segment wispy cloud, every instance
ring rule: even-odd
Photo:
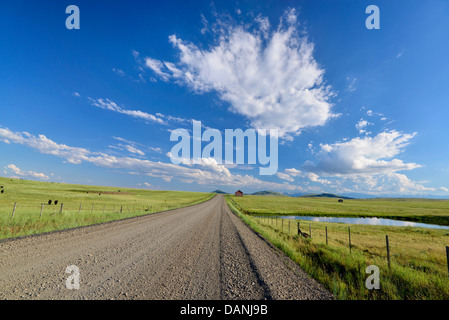
[[[0,138],[5,139],[12,143],[23,145],[39,150],[40,153],[54,155],[65,159],[68,163],[78,164],[88,159],[88,155],[91,154],[89,150],[83,148],[71,147],[63,144],[59,144],[49,139],[44,135],[40,134],[37,136],[32,135],[27,132],[13,132],[6,128],[0,127]]]
[[[372,125],[372,123],[371,123],[366,120],[365,121],[362,117],[355,125],[356,129],[358,129],[360,135],[361,134],[369,134],[369,132],[367,130],[368,125]]]
[[[259,188],[264,187],[281,190],[298,190],[300,187],[283,183],[270,182],[261,180],[253,176],[245,175],[232,174],[226,166],[217,163],[215,159],[211,158],[205,158],[201,159],[201,163],[193,165],[177,165],[170,163],[156,162],[139,158],[120,156],[116,156],[102,152],[93,152],[84,148],[72,147],[61,144],[49,139],[43,135],[35,136],[29,133],[23,132],[13,132],[9,129],[0,127],[0,138],[7,139],[12,143],[24,145],[34,149],[41,153],[54,155],[64,159],[68,162],[72,164],[90,163],[103,168],[124,170],[129,174],[148,176],[162,179],[169,182],[174,180],[185,183],[194,183],[202,185],[212,185]]]
[[[113,68],[112,71],[116,74],[120,76],[124,76],[125,74],[126,73],[122,70],[118,68]]]
[[[357,78],[355,77],[347,77],[346,79],[348,83],[347,88],[347,89],[349,92],[353,92],[356,91],[357,87],[356,89]]]
[[[280,177],[280,178],[288,181],[293,182],[297,177],[304,178],[312,182],[314,182],[322,184],[328,184],[332,183],[330,181],[325,179],[321,179],[318,175],[312,172],[304,172],[300,170],[293,168],[289,168],[291,169],[287,169],[282,173],[283,172],[278,173],[278,177]]]
[[[49,180],[49,177],[43,173],[41,173],[33,171],[23,171],[15,165],[14,164],[10,164],[5,167],[5,169],[12,171],[12,173],[16,175],[16,176],[28,178],[36,178],[42,180]]]
[[[383,114],[378,112],[374,112],[373,110],[367,110],[366,114],[371,117],[374,116],[378,116],[380,117],[385,116]]]
[[[144,111],[138,110],[132,110],[127,108],[123,106],[120,106],[115,102],[109,99],[105,99],[101,98],[96,99],[88,97],[88,102],[92,105],[98,107],[102,109],[111,111],[115,112],[136,118],[143,120],[149,123],[157,123],[162,125],[175,124],[191,124],[194,119],[186,119],[179,117],[169,115],[165,115],[161,113],[150,114]]]
[[[88,99],[91,104],[102,109],[113,111],[133,117],[142,119],[146,121],[159,123],[161,124],[165,124],[165,121],[161,118],[143,111],[137,110],[133,110],[127,109],[118,105],[114,102],[109,99],[94,99],[89,97]]]

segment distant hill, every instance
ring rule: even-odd
[[[228,193],[221,190],[214,190],[216,191],[212,191],[212,193],[223,194],[228,194]]]
[[[299,197],[307,195],[306,193],[283,193],[286,195],[290,197]]]
[[[322,193],[320,194],[309,194],[301,196],[302,197],[325,197],[332,198],[349,199],[354,199],[350,197],[341,196],[333,194],[327,193]]]
[[[259,191],[251,194],[251,195],[268,196],[275,196],[284,197],[288,197],[288,195],[281,193],[273,191]]]

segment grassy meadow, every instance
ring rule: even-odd
[[[449,200],[426,199],[404,198],[348,199],[344,199],[343,203],[338,203],[338,198],[300,197],[265,197],[248,195],[248,196],[233,198],[236,202],[246,213],[268,215],[274,214],[279,215],[328,216],[343,217],[375,217],[443,225],[449,226]]]
[[[0,191],[5,190],[0,195],[0,239],[27,235],[82,226],[167,210],[186,206],[201,202],[211,198],[213,194],[208,193],[169,191],[158,191],[135,189],[93,186],[68,184],[48,182],[39,182],[26,180],[5,178],[0,178]],[[52,200],[52,205],[48,204],[48,200]],[[15,212],[13,213],[15,203],[17,203]],[[59,202],[55,205],[55,201]]]
[[[409,227],[398,227],[373,225],[358,225],[338,223],[330,223],[276,218],[275,216],[284,215],[360,216],[395,217],[406,220],[408,216],[414,216],[413,221],[424,222],[420,218],[421,214],[434,223],[448,217],[449,200],[399,199],[346,200],[339,204],[335,198],[298,198],[247,196],[242,197],[226,196],[228,204],[247,224],[283,251],[304,270],[317,280],[322,283],[339,299],[385,299],[396,300],[419,299],[449,299],[449,278],[446,254],[446,248],[449,244],[449,230]],[[380,290],[367,290],[365,283],[368,275],[365,268],[370,265],[377,265],[380,271]],[[297,234],[298,222],[302,232],[311,233],[312,238],[305,238]],[[390,251],[390,268],[387,261],[386,236],[388,234]],[[432,212],[440,218],[431,220]],[[351,250],[349,246],[349,231],[350,226]]]

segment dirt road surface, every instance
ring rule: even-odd
[[[0,242],[0,299],[59,299],[87,299],[92,300],[115,299],[190,300],[253,300],[276,299],[286,300],[311,299],[332,299],[332,295],[319,284],[308,276],[291,261],[247,227],[240,219],[231,212],[222,196],[218,195],[209,201],[190,207],[86,227]],[[66,273],[66,268],[74,264],[79,272],[79,289],[73,289],[77,272]],[[69,289],[66,283],[69,277]]]

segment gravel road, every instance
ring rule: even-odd
[[[0,299],[96,299],[208,300],[319,299],[333,299],[332,295],[319,284],[308,276],[286,257],[258,236],[230,211],[222,195],[218,195],[209,201],[190,207],[86,227],[0,242]],[[66,267],[75,265],[79,271],[79,289],[68,289],[65,282],[74,273],[66,273]]]

